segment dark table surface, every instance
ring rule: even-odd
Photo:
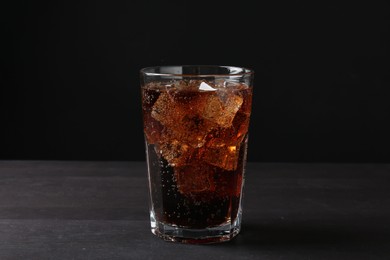
[[[321,164],[247,163],[242,231],[233,241],[219,244],[207,245],[190,245],[165,242],[151,234],[149,225],[146,162],[80,162],[58,161],[0,161],[0,259],[203,259],[390,259],[390,164]]]

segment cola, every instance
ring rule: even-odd
[[[234,222],[241,214],[241,204],[247,148],[249,123],[252,101],[252,88],[241,82],[227,81],[220,82],[194,79],[184,80],[153,82],[142,85],[142,108],[148,165],[152,217],[156,222],[175,227],[198,229],[211,228]]]

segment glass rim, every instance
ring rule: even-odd
[[[160,76],[181,77],[219,77],[240,76],[253,75],[255,70],[245,67],[236,66],[220,65],[163,65],[159,66],[152,66],[141,68],[139,72],[147,76]],[[230,73],[203,73],[199,74],[193,73],[178,73],[158,72],[154,72],[159,68],[166,68],[164,69],[172,68],[170,69],[179,68],[185,68],[185,67],[189,68],[193,67],[194,68],[221,68],[228,69]]]

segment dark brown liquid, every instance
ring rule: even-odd
[[[232,221],[236,218],[239,206],[243,176],[252,94],[251,89],[244,85],[237,84],[230,88],[219,88],[215,85],[216,91],[198,91],[199,82],[186,82],[167,87],[161,84],[151,84],[144,87],[142,91],[145,138],[148,144],[148,156],[150,168],[150,180],[152,205],[157,221],[182,227],[201,228],[216,226]]]

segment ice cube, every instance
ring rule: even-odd
[[[211,192],[215,191],[216,187],[214,179],[214,171],[213,167],[204,163],[197,161],[182,167],[175,167],[175,175],[179,192],[185,195],[190,195],[193,193]]]
[[[231,126],[234,118],[237,112],[240,108],[243,102],[243,98],[240,96],[233,93],[218,93],[222,91],[217,91],[217,95],[211,95],[205,105],[202,115],[205,119],[207,119],[221,127],[227,128]]]
[[[215,91],[217,90],[206,83],[205,82],[201,82],[199,89],[199,90],[206,91]]]
[[[174,172],[179,192],[184,196],[188,196],[199,201],[204,200],[209,201],[211,197],[214,198],[218,197],[221,198],[228,196],[239,196],[241,192],[241,185],[242,179],[236,174],[201,161],[193,161],[185,166],[175,168]]]
[[[181,143],[177,140],[173,140],[169,141],[165,140],[165,142],[161,143],[157,146],[158,153],[160,153],[169,164],[174,167],[179,166],[186,165],[188,160],[192,157],[191,156],[195,151],[195,149],[188,145],[184,143]]]
[[[160,122],[167,130],[166,131],[169,135],[168,139],[175,139],[183,143],[196,147],[201,147],[204,143],[205,135],[214,127],[213,123],[203,118],[201,113],[206,105],[208,93],[204,92],[207,96],[203,95],[199,92],[191,92],[179,91],[177,92],[168,93],[166,92],[161,94],[153,106],[151,114],[153,118]]]
[[[219,147],[208,147],[204,149],[203,153],[203,157],[202,157],[205,162],[223,169],[229,171],[235,170],[237,167],[238,160],[239,154],[239,146],[231,145],[228,146],[226,145]]]

